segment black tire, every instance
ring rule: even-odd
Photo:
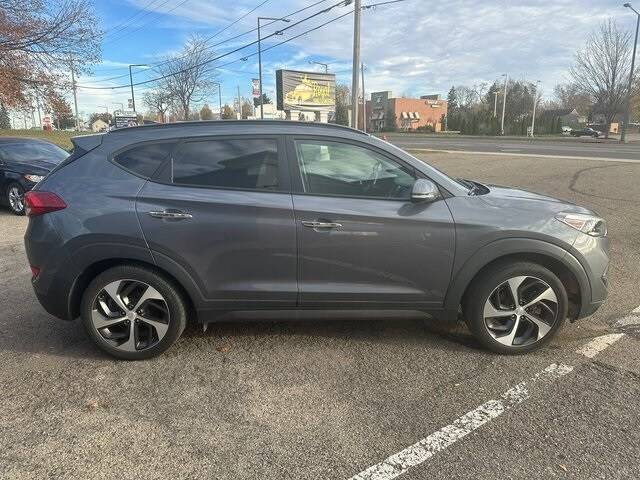
[[[567,316],[568,310],[568,299],[565,287],[557,276],[548,269],[538,264],[527,262],[510,262],[495,265],[479,275],[472,283],[466,296],[463,308],[465,321],[476,339],[486,348],[499,354],[521,354],[535,350],[547,344],[561,328]],[[488,328],[485,324],[484,313],[485,303],[494,290],[511,278],[520,276],[530,276],[543,280],[553,291],[557,299],[557,313],[555,321],[548,333],[540,339],[528,344],[507,346],[497,341],[489,332]]]
[[[126,360],[141,360],[151,358],[161,354],[174,344],[184,330],[186,325],[187,312],[186,303],[180,292],[170,280],[151,269],[139,266],[118,266],[107,270],[95,277],[83,293],[81,304],[81,321],[89,337],[100,349],[115,357]],[[154,288],[162,295],[169,312],[167,331],[158,343],[147,348],[135,351],[123,351],[111,345],[93,325],[91,318],[94,305],[96,298],[106,285],[119,280],[131,280],[145,283]]]
[[[13,182],[7,186],[5,193],[6,202],[12,212],[16,215],[21,216],[25,215],[25,210],[24,196],[25,190],[19,183]],[[22,199],[21,208],[17,208],[13,205],[11,200],[10,195],[13,189],[17,190]]]

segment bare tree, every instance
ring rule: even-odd
[[[40,93],[69,86],[67,75],[69,70],[69,60],[73,60],[75,71],[88,72],[88,66],[100,60],[101,33],[98,29],[94,10],[88,0],[60,0],[56,2],[50,2],[43,0],[0,0],[0,101],[9,106],[24,107],[28,102],[28,93],[37,89]]]
[[[605,136],[608,136],[611,124],[616,114],[624,109],[627,89],[626,85],[629,75],[631,58],[630,51],[630,33],[620,30],[614,20],[610,19],[601,24],[598,30],[590,35],[585,45],[575,56],[575,63],[571,69],[570,73],[577,88],[581,93],[588,95],[597,108],[604,116],[607,127]]]
[[[179,110],[183,119],[188,120],[192,103],[197,103],[203,101],[211,88],[215,79],[215,70],[210,64],[215,55],[204,37],[192,36],[186,43],[182,51],[176,55],[171,56],[167,61],[158,67],[159,72],[166,77],[162,81],[160,88],[165,90],[175,104],[175,110]]]
[[[586,115],[591,107],[591,98],[586,94],[582,92],[580,87],[574,83],[567,84],[559,84],[554,87],[554,102],[560,109],[575,109],[581,114]]]
[[[168,92],[165,89],[160,88],[144,92],[143,99],[144,104],[155,114],[160,116],[160,120],[164,123],[166,114],[170,107],[172,102],[172,100]]]

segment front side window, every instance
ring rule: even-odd
[[[278,190],[280,186],[278,160],[277,143],[275,139],[217,139],[211,140],[186,142],[178,147],[174,155],[172,175],[172,180],[174,184],[197,186],[231,188],[257,190]]]
[[[376,152],[363,147],[337,142],[296,141],[298,163],[305,193],[324,195],[338,195],[362,197],[376,197],[390,199],[409,199],[415,178],[411,170]]]

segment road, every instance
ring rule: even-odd
[[[172,349],[159,358],[137,363],[119,362],[100,353],[85,337],[78,322],[59,322],[41,309],[32,291],[21,239],[27,222],[0,209],[0,376],[0,469],[3,480],[43,478],[142,479],[170,478],[271,479],[332,479],[365,478],[418,480],[426,478],[493,479],[515,478],[640,479],[640,309],[640,295],[639,186],[640,164],[538,158],[427,153],[422,158],[453,175],[528,188],[589,206],[608,218],[612,244],[611,291],[609,300],[594,316],[566,326],[546,349],[524,356],[499,356],[480,349],[463,327],[445,328],[435,321],[420,318],[370,319],[363,321],[228,321],[211,326],[205,334],[192,326]]]
[[[557,157],[571,157],[616,159],[640,161],[640,143],[621,144],[615,141],[601,139],[579,138],[565,138],[554,140],[544,138],[531,140],[511,138],[450,136],[410,134],[391,134],[385,134],[389,141],[405,149],[430,149],[444,151],[458,151],[490,153],[497,153],[501,155],[537,155]]]

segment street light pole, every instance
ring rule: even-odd
[[[278,21],[282,21],[287,23],[290,22],[290,19],[282,18],[262,17],[258,17],[257,21],[258,45],[259,74],[259,80],[260,118],[264,120],[263,111],[263,96],[262,73],[261,50],[261,41],[260,20],[268,20],[274,22]],[[241,111],[241,106],[239,103],[239,108]]]
[[[632,56],[631,67],[629,75],[629,82],[627,96],[626,106],[620,141],[625,144],[626,138],[627,127],[630,118],[631,100],[631,94],[633,86],[633,80],[635,64],[636,51],[638,36],[638,31],[640,27],[640,13],[634,9],[630,3],[625,3],[624,7],[631,9],[635,13],[637,17],[634,43]]]
[[[505,78],[504,84],[503,99],[502,111],[501,126],[501,135],[504,135],[504,127],[505,113],[506,101],[507,89],[508,75],[506,74],[502,74]]]
[[[132,67],[145,67],[148,65],[144,64],[130,64],[129,67],[130,83],[132,102],[132,107],[134,112],[136,111],[135,102],[134,90],[133,86],[132,73]]]
[[[218,90],[219,104],[219,118],[221,121],[222,117],[222,113],[221,94],[221,84],[218,82],[213,82],[213,84],[217,86]]]
[[[533,108],[532,118],[531,129],[531,136],[533,139],[534,135],[535,119],[536,113],[536,109],[538,98],[538,85],[541,83],[539,79],[536,82],[536,86],[534,91]]]
[[[309,64],[315,64],[320,65],[324,67],[324,72],[325,74],[328,73],[328,69],[329,65],[327,63],[317,62],[319,61],[315,61],[311,60],[313,61],[309,61]]]
[[[361,0],[354,0],[354,20],[353,43],[352,79],[351,93],[352,113],[351,125],[353,128],[357,128],[358,111],[358,95],[359,79],[358,77],[360,65],[360,47],[361,5]]]
[[[362,88],[362,93],[363,115],[363,132],[367,133],[366,132],[367,130],[366,119],[366,107],[365,86],[364,69],[364,65],[365,64],[361,63]]]

